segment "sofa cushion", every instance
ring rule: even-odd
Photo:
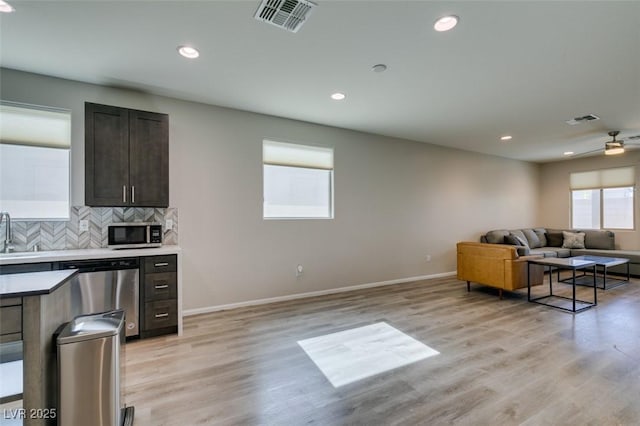
[[[548,248],[538,248],[530,250],[530,255],[541,255],[546,258],[549,257],[558,257],[556,252],[555,250],[551,250],[547,247]]]
[[[547,246],[548,247],[543,247],[530,250],[530,255],[541,255],[545,257],[558,257],[563,258],[570,257],[572,253],[570,249],[567,249],[555,247],[551,247]]]
[[[575,232],[563,231],[563,243],[562,248],[573,249],[581,249],[585,248],[584,242],[585,234],[581,232]]]
[[[604,230],[580,230],[579,232],[585,233],[585,248],[590,249],[594,249],[615,250],[615,235],[613,232]]]
[[[536,234],[537,235],[540,242],[540,246],[538,247],[543,247],[547,246],[546,232],[546,228],[534,228],[533,230]]]
[[[546,246],[551,247],[561,247],[563,244],[563,235],[561,230],[559,230],[547,229],[546,236],[547,242]]]
[[[522,231],[526,238],[528,243],[529,248],[535,248],[542,247],[541,241],[536,233],[533,229],[523,229]]]
[[[508,235],[509,235],[509,231],[505,230],[493,230],[488,232],[485,236],[486,240],[487,243],[496,244],[503,244],[504,242],[504,237]]]

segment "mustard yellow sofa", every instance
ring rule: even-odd
[[[457,247],[457,279],[467,282],[467,291],[470,291],[471,282],[498,288],[500,298],[502,298],[502,290],[511,291],[527,287],[527,260],[533,258],[540,258],[540,255],[530,256],[519,256],[515,246],[474,242],[458,242]],[[538,265],[531,265],[531,286],[543,284],[543,268]]]

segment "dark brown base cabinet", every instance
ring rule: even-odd
[[[177,279],[177,255],[163,255],[161,256],[151,256],[142,258],[141,267],[141,310],[140,317],[141,325],[140,338],[177,333],[178,329]]]
[[[168,115],[86,102],[85,107],[85,202],[86,206],[107,207],[169,207],[169,154]]]

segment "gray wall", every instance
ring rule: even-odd
[[[636,187],[640,187],[640,183],[638,179],[640,156],[640,151],[630,150],[623,155],[613,156],[599,155],[578,159],[542,164],[540,182],[541,200],[540,223],[547,227],[564,229],[571,227],[571,201],[569,177],[571,172],[587,171],[636,165]],[[635,218],[636,230],[615,230],[617,248],[629,250],[640,250],[640,234],[638,227],[640,216],[638,209],[638,200],[635,199]]]
[[[178,209],[180,220],[179,244],[183,249],[184,308],[188,310],[356,285],[452,272],[456,269],[455,242],[462,240],[476,240],[487,230],[497,228],[516,228],[537,225],[539,165],[396,139],[150,95],[134,91],[80,83],[10,70],[1,70],[1,99],[72,109],[72,193],[74,206],[83,204],[84,156],[83,102],[87,101],[166,113],[170,114],[170,205]],[[264,137],[288,141],[327,145],[335,148],[335,220],[263,221],[262,216],[262,187],[261,146]],[[304,265],[304,276],[295,278],[296,264]]]

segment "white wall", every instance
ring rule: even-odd
[[[455,242],[462,240],[477,240],[482,233],[494,228],[516,228],[539,225],[537,218],[539,166],[533,164],[396,139],[150,95],[134,91],[86,84],[9,70],[1,70],[1,99],[72,109],[72,199],[74,205],[83,204],[84,156],[83,105],[86,101],[166,113],[170,114],[170,206],[179,208],[179,243],[184,253],[184,309],[194,309],[369,283],[450,272],[456,269]],[[335,147],[335,220],[266,221],[262,220],[262,192],[261,145],[264,137],[303,143],[322,144]],[[304,265],[304,276],[295,278],[296,264]],[[427,254],[432,256],[431,262],[424,261]]]
[[[541,196],[540,213],[540,223],[547,227],[561,229],[571,228],[571,196],[569,182],[570,173],[636,165],[636,187],[640,187],[639,173],[640,151],[629,150],[624,155],[610,156],[600,155],[558,162],[548,163],[541,166],[540,192]],[[638,228],[640,217],[638,206],[638,195],[636,191],[635,211],[636,230],[614,230],[616,237],[616,245],[618,249],[635,250],[640,250],[640,232]]]

